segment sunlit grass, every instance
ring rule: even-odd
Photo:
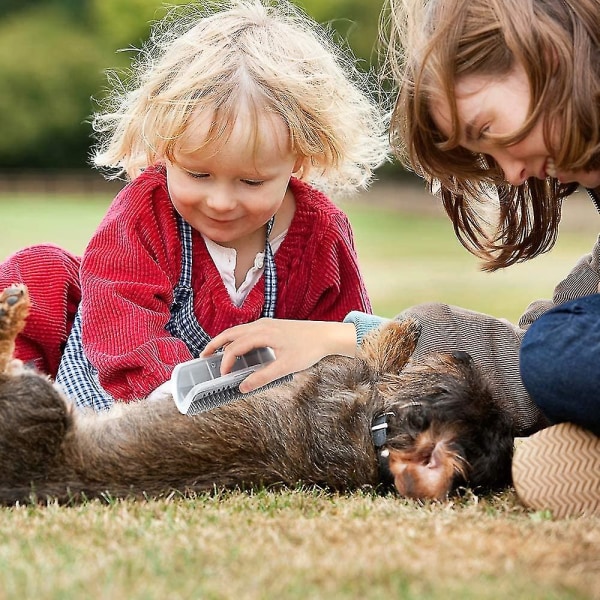
[[[94,502],[76,507],[19,507],[0,511],[0,598],[173,598],[322,599],[403,598],[414,599],[593,598],[596,590],[600,531],[597,520],[581,519],[558,523],[518,507],[511,492],[485,498],[470,495],[446,504],[418,504],[391,496],[377,496],[368,492],[342,495],[302,489],[278,492],[229,493],[185,499],[177,498],[144,502]]]
[[[48,242],[57,244],[75,253],[81,253],[110,203],[110,197],[98,196],[85,197],[71,196],[62,197],[20,196],[13,197],[6,195],[0,195],[0,218],[1,222],[0,249],[0,259],[20,248],[37,243]]]
[[[439,301],[460,306],[516,321],[530,302],[537,299],[550,297],[555,286],[570,270],[581,255],[590,251],[597,233],[567,230],[561,234],[558,244],[551,252],[532,261],[493,273],[482,272],[478,259],[468,253],[455,237],[450,221],[444,217],[407,214],[394,209],[348,205],[347,209],[354,227],[360,261],[376,313],[386,316],[393,316],[408,306],[422,302]]]

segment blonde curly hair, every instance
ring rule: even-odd
[[[367,90],[368,74],[360,72],[351,53],[334,44],[329,33],[286,0],[220,0],[209,5],[189,4],[175,8],[153,26],[149,40],[140,50],[125,79],[111,73],[112,88],[92,122],[98,141],[91,159],[95,166],[108,169],[110,177],[135,178],[148,166],[165,159],[173,161],[175,146],[188,127],[192,113],[211,111],[213,120],[208,139],[202,141],[199,147],[227,140],[241,107],[249,109],[251,127],[257,136],[265,111],[274,113],[283,119],[289,131],[292,151],[305,160],[299,177],[329,191],[352,191],[369,183],[376,168],[387,159],[388,147],[386,119],[375,98]]]

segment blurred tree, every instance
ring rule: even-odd
[[[71,14],[81,16],[87,11],[88,4],[88,0],[2,0],[2,19],[15,12],[29,11],[30,9],[38,7],[47,7],[51,6],[58,7]]]
[[[168,4],[161,4],[160,0],[88,0],[95,32],[102,44],[115,50],[132,47],[138,48],[148,36],[151,24],[165,15],[170,7],[189,3],[190,0],[169,0]]]
[[[363,60],[361,64],[365,70],[377,63],[377,54],[376,47],[378,35],[378,23],[381,10],[383,6],[384,0],[328,0],[324,2],[320,0],[296,0],[297,4],[302,7],[305,11],[319,22],[329,24],[336,32],[352,49],[358,58]]]
[[[357,56],[367,62],[362,65],[368,68],[375,58],[374,49],[377,41],[378,19],[384,0],[317,0],[292,0],[308,14],[319,22],[328,24],[344,42],[349,45]],[[154,0],[87,0],[96,30],[105,42],[115,48],[121,48],[133,45],[138,46],[148,35],[150,23],[164,16],[168,6],[187,4],[191,0],[170,0],[168,5],[158,3]],[[69,0],[52,0],[65,2]]]
[[[129,65],[133,54],[118,49],[139,48],[148,35],[151,22],[164,16],[169,5],[186,4],[188,0],[111,0],[1,0],[0,27],[0,146],[0,167],[86,167],[89,150],[91,129],[87,121],[95,108],[92,97],[101,97],[106,84],[105,70],[110,69],[121,70]],[[317,21],[328,23],[361,60],[361,67],[366,71],[376,58],[373,51],[377,37],[377,22],[383,0],[293,0]]]
[[[0,126],[0,164],[5,167],[76,166],[85,164],[89,143],[89,127],[82,123],[91,111],[90,93],[103,83],[102,69],[106,56],[82,27],[74,27],[72,19],[60,7],[46,6],[16,13],[0,22]]]

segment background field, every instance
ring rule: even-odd
[[[91,502],[81,507],[20,507],[0,509],[0,598],[215,599],[397,598],[416,599],[569,599],[600,598],[600,518],[588,518],[554,521],[549,513],[523,510],[511,490],[497,496],[480,498],[468,492],[464,498],[444,504],[421,504],[363,493],[346,496],[307,490],[276,492],[263,490],[252,494],[236,493],[186,499],[175,497],[146,502]],[[344,204],[354,226],[359,255],[376,313],[391,316],[410,304],[433,300],[449,302],[515,320],[530,300],[550,295],[553,286],[592,245],[600,222],[593,208],[581,196],[568,200],[560,243],[548,256],[494,275],[478,272],[477,263],[455,240],[448,220],[442,217],[435,201],[413,187],[380,185],[367,194]],[[109,193],[91,198],[15,194],[0,196],[0,258],[23,246],[45,240],[60,244],[80,253],[110,201]]]
[[[600,218],[584,193],[577,193],[565,203],[562,231],[558,243],[552,252],[533,261],[491,274],[481,272],[477,261],[455,239],[450,222],[442,212],[437,200],[428,195],[420,186],[390,182],[373,186],[372,190],[341,202],[353,225],[360,262],[376,313],[385,316],[393,316],[405,307],[422,302],[441,301],[470,308],[515,321],[530,301],[550,295],[554,286],[572,267],[579,257],[590,250],[600,229]],[[89,196],[21,193],[13,194],[0,194],[1,233],[0,238],[0,260],[23,246],[43,241],[57,243],[76,253],[81,253],[112,198],[111,192]]]

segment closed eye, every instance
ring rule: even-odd
[[[252,180],[242,179],[242,182],[250,186],[259,186],[265,183],[264,182],[263,180]]]
[[[477,136],[477,140],[480,140],[485,139],[490,132],[490,125],[485,125],[479,132]]]
[[[185,172],[191,177],[195,179],[201,179],[208,178],[210,174],[206,173],[198,173],[186,170]]]

